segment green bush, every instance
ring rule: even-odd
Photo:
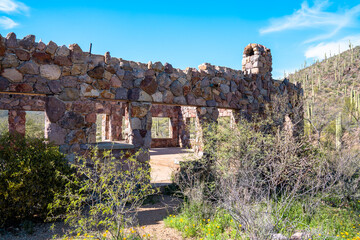
[[[59,152],[57,147],[47,143],[43,139],[29,138],[5,134],[0,137],[0,227],[3,227],[19,223],[24,220],[41,219],[46,218],[48,204],[52,202],[55,194],[64,190],[65,183],[63,179],[59,177],[59,173],[66,174],[70,172],[70,168],[67,163],[63,155]]]
[[[69,178],[64,176],[67,181],[67,191],[63,194],[58,194],[50,209],[54,210],[67,204],[66,209],[65,222],[72,228],[69,234],[86,235],[90,233],[99,239],[103,239],[104,233],[108,239],[116,240],[125,238],[128,239],[138,239],[138,233],[130,227],[135,226],[135,219],[136,211],[141,205],[146,197],[156,192],[150,183],[150,170],[148,162],[144,163],[137,162],[137,157],[140,152],[133,155],[126,153],[119,158],[115,158],[110,151],[99,151],[95,148],[87,154],[76,158],[75,163],[71,166],[77,171]]]
[[[282,130],[269,119],[251,122],[244,119],[239,119],[238,123],[231,128],[217,127],[216,131],[206,132],[207,141],[205,141],[204,152],[211,153],[210,161],[204,160],[182,164],[178,179],[179,185],[187,201],[178,216],[168,218],[165,222],[168,226],[176,228],[183,232],[184,236],[199,237],[206,239],[225,239],[222,234],[236,235],[235,239],[271,239],[273,235],[280,233],[290,238],[295,232],[303,232],[312,239],[335,239],[334,236],[343,234],[353,237],[357,235],[360,218],[358,209],[360,178],[360,162],[358,152],[344,151],[338,152],[314,146],[308,141],[299,136],[295,137],[286,129]],[[208,217],[211,223],[220,210],[231,216],[230,220],[223,219],[226,224],[216,223],[216,229],[205,225],[199,219]],[[207,174],[199,174],[206,170]],[[203,175],[214,178],[204,178]],[[223,233],[217,229],[224,229]]]

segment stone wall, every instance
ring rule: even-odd
[[[270,50],[258,44],[251,44],[244,49],[243,71],[211,65],[207,63],[200,65],[199,69],[189,68],[183,70],[174,68],[168,63],[139,63],[112,57],[108,51],[105,55],[97,55],[85,52],[76,44],[60,46],[51,41],[47,44],[35,41],[35,36],[29,35],[20,40],[14,33],[9,33],[5,38],[0,35],[0,61],[1,65],[0,90],[0,108],[9,110],[9,121],[12,130],[24,133],[21,126],[26,119],[20,111],[33,110],[44,110],[46,114],[46,137],[58,144],[63,152],[67,153],[80,151],[80,144],[95,143],[96,123],[96,114],[103,113],[109,115],[109,141],[117,141],[123,139],[132,144],[138,149],[149,149],[151,142],[151,126],[152,104],[163,104],[175,106],[196,106],[197,117],[210,115],[208,109],[219,108],[228,108],[242,114],[250,116],[255,113],[262,113],[267,105],[271,105],[272,98],[277,95],[287,95],[288,112],[291,112],[301,93],[300,87],[290,83],[276,81],[271,78],[271,55]],[[184,122],[182,118],[185,111],[178,111],[177,127],[173,131],[182,133]],[[121,121],[126,116],[126,136],[122,136]],[[172,143],[186,145],[181,138],[177,137]],[[203,109],[207,109],[203,115]]]

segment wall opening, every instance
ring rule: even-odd
[[[196,137],[196,118],[194,117],[188,117],[190,118],[186,118],[186,127],[189,134],[190,140],[194,140]]]
[[[25,133],[26,137],[37,138],[44,138],[45,120],[45,112],[41,111],[26,111],[26,112]]]
[[[248,57],[249,56],[253,56],[254,55],[254,51],[252,47],[251,46],[247,46],[244,50],[245,55]]]
[[[159,138],[172,138],[172,128],[170,118],[166,117],[153,117],[152,120],[152,125],[151,134],[152,138],[156,139]]]
[[[0,135],[7,133],[8,133],[9,129],[8,118],[8,110],[0,110]]]
[[[127,138],[127,128],[128,128],[125,117],[124,115],[122,118],[122,130],[121,128],[122,132],[121,130],[122,134],[121,139],[124,140],[128,139]]]
[[[110,120],[109,115],[103,114],[97,114],[96,119],[96,142],[107,141],[111,140],[110,139]]]

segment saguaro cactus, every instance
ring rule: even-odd
[[[341,149],[341,138],[342,132],[341,121],[342,115],[340,111],[336,119],[336,140],[335,145],[336,143],[336,149],[339,150]]]

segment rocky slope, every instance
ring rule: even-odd
[[[342,137],[347,133],[354,132],[359,122],[358,119],[360,116],[360,47],[355,47],[349,46],[350,49],[342,53],[333,56],[329,56],[320,62],[319,61],[294,73],[289,75],[290,82],[301,82],[304,92],[304,108],[306,121],[305,122],[305,131],[315,134],[320,138],[327,136],[335,135],[335,128],[336,120],[341,113]]]

